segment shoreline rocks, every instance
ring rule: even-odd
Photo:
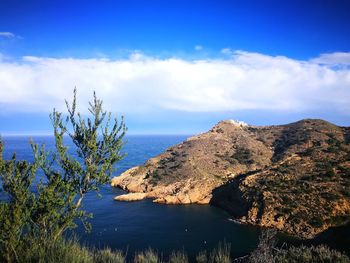
[[[115,197],[114,200],[121,201],[137,201],[145,199],[147,196],[147,194],[145,193],[130,193],[121,195]]]

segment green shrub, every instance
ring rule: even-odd
[[[20,247],[25,245],[28,239],[35,238],[39,243],[48,242],[55,244],[56,240],[60,239],[66,230],[74,228],[78,219],[82,221],[88,231],[90,226],[87,220],[91,217],[81,206],[83,199],[88,192],[94,191],[99,192],[100,186],[108,182],[112,174],[114,164],[125,156],[120,152],[123,145],[123,139],[126,129],[123,119],[120,123],[115,119],[111,122],[111,114],[102,110],[102,101],[98,99],[94,92],[94,99],[90,104],[89,111],[92,116],[86,119],[76,112],[76,90],[74,90],[73,101],[71,105],[66,101],[68,115],[65,119],[62,114],[54,109],[50,117],[53,125],[56,150],[53,154],[46,151],[44,145],[40,146],[31,142],[34,156],[33,163],[17,160],[14,154],[11,160],[3,160],[2,155],[3,147],[0,141],[0,179],[3,190],[8,199],[0,201],[0,261],[14,262],[20,260],[18,253]],[[69,154],[68,147],[63,140],[65,136],[73,142],[76,155]],[[39,183],[34,184],[34,179],[38,174],[38,169],[40,169],[44,177]]]

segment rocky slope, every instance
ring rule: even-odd
[[[115,197],[117,200],[126,201],[140,200],[144,198],[153,198],[154,202],[172,204],[187,204],[192,203],[216,205],[228,211],[240,222],[267,227],[272,227],[303,238],[311,238],[328,228],[349,222],[350,216],[350,129],[336,126],[321,120],[304,120],[287,125],[258,127],[250,126],[243,123],[229,120],[220,122],[208,132],[192,137],[181,143],[168,149],[165,153],[149,160],[143,165],[135,167],[112,179],[112,186],[119,187],[133,193]]]

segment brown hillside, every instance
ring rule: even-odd
[[[323,120],[304,120],[286,125],[257,127],[229,120],[219,123],[206,133],[194,136],[181,143],[170,148],[164,153],[147,161],[144,165],[133,168],[112,179],[112,184],[134,193],[116,197],[117,200],[136,200],[153,197],[155,202],[171,204],[208,203],[218,206],[228,211],[238,220],[242,222],[267,227],[272,227],[305,238],[310,238],[330,227],[344,224],[350,220],[350,129],[336,126]]]

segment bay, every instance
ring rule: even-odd
[[[220,242],[230,243],[234,256],[241,256],[247,254],[256,247],[260,232],[258,228],[234,223],[226,212],[218,208],[208,205],[172,205],[154,204],[151,199],[134,202],[119,202],[112,199],[116,196],[126,192],[108,185],[104,185],[101,189],[101,198],[95,193],[89,193],[84,200],[83,208],[94,215],[90,221],[93,230],[87,234],[81,224],[74,232],[75,232],[83,244],[99,248],[108,247],[115,249],[121,249],[131,255],[139,251],[152,248],[160,252],[165,256],[175,250],[183,250],[192,257],[201,251],[205,250],[209,251],[216,247]],[[180,135],[136,135],[126,137],[126,143],[123,149],[127,156],[116,165],[115,176],[132,167],[142,164],[148,159],[161,153],[171,146],[184,140],[190,136]],[[14,151],[18,159],[32,161],[33,155],[29,142],[31,138],[35,143],[44,144],[47,150],[54,151],[54,138],[50,136],[8,136],[3,138],[4,144],[4,159],[9,159]],[[70,150],[74,149],[73,145],[70,145]]]

